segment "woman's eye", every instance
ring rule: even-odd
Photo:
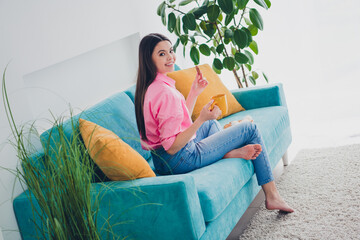
[[[165,54],[164,53],[160,53],[159,57],[160,56],[164,56]]]

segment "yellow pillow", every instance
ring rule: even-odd
[[[91,157],[109,179],[116,181],[129,180],[148,177],[154,177],[156,176],[145,159],[138,153],[111,131],[104,128],[92,122],[83,119],[79,119],[79,126],[82,137],[86,147],[88,150]]]
[[[208,64],[198,66],[209,83],[203,92],[198,96],[192,115],[192,119],[194,122],[199,115],[203,107],[211,100],[211,97],[220,94],[225,94],[227,99],[228,105],[228,113],[221,116],[224,117],[233,114],[237,112],[245,110],[238,102],[228,89],[225,86],[221,81],[219,77]],[[175,80],[176,81],[175,85],[178,91],[179,91],[183,94],[186,99],[190,91],[191,87],[196,75],[196,71],[195,67],[191,68],[167,73],[167,76]]]

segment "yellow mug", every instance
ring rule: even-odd
[[[227,99],[225,94],[220,94],[213,96],[211,99],[215,100],[214,101],[211,106],[210,109],[211,110],[213,109],[216,104],[220,109],[222,112],[222,113],[221,117],[227,114],[228,112],[228,108]]]

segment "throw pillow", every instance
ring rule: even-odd
[[[204,105],[205,105],[210,101],[213,96],[220,94],[225,94],[227,99],[228,105],[228,113],[221,116],[224,117],[233,114],[237,112],[245,110],[239,103],[232,94],[221,81],[219,77],[207,63],[203,65],[199,65],[200,70],[209,83],[203,92],[198,96],[192,115],[192,119],[194,122],[199,115]],[[191,68],[167,73],[167,77],[168,76],[176,81],[175,85],[178,91],[180,91],[184,96],[186,98],[190,91],[191,87],[196,75],[196,71],[195,67]]]
[[[155,174],[150,167],[147,161],[137,152],[110,130],[104,128],[92,122],[83,119],[79,119],[79,128],[85,145],[89,152],[90,156],[108,178],[115,181],[130,180],[148,177],[155,177]]]

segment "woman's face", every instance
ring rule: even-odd
[[[170,42],[165,40],[160,42],[155,46],[155,47],[152,54],[152,59],[154,64],[155,64],[157,71],[158,72],[163,74],[174,71],[174,65],[176,60],[176,56],[174,52],[173,48]]]

